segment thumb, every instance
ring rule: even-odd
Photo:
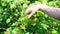
[[[27,17],[30,18],[34,15],[36,11],[35,11],[31,12],[31,14]]]

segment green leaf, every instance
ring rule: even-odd
[[[48,29],[46,28],[49,27],[48,25],[41,23],[41,25],[44,29]]]
[[[57,31],[56,30],[52,30],[52,34],[57,34]]]
[[[29,34],[29,32],[24,33],[27,34]]]
[[[6,23],[9,23],[10,22],[10,18],[9,17],[6,21]]]
[[[2,2],[2,6],[6,6],[8,4],[6,2]]]

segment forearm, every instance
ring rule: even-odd
[[[39,5],[39,9],[43,10],[44,12],[50,16],[55,18],[60,19],[60,8],[56,8],[48,6],[43,5]]]

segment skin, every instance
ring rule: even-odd
[[[33,14],[34,15],[40,9],[40,10],[43,10],[43,12],[44,12],[50,16],[54,18],[59,19],[60,20],[60,8],[54,8],[54,7],[47,6],[42,4],[39,4],[26,9],[26,11],[24,12],[24,15],[27,15],[29,13],[31,14],[28,16],[28,18],[31,18]],[[31,12],[31,13],[30,13]]]

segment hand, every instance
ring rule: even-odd
[[[32,15],[36,13],[39,8],[39,5],[34,5],[36,6],[33,6],[27,9],[24,13],[24,15],[26,15],[30,12],[31,12],[29,16],[28,17],[28,18],[32,17]]]

